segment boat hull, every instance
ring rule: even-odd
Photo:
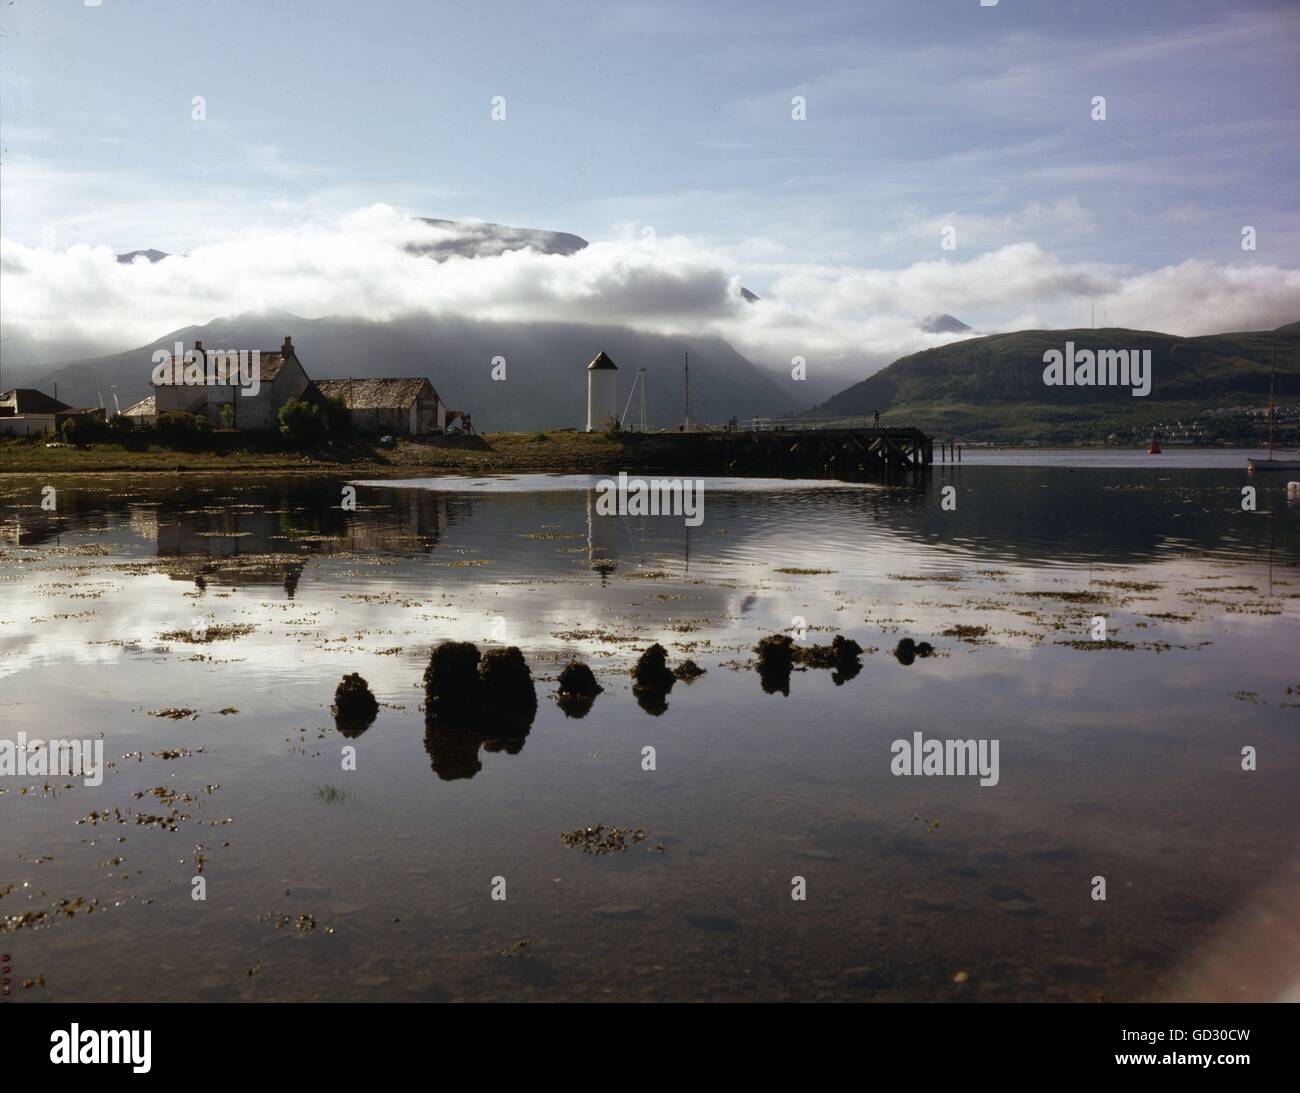
[[[1300,471],[1300,460],[1280,460],[1247,458],[1250,471]]]

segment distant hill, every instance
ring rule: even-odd
[[[723,423],[731,416],[791,415],[799,406],[793,394],[721,339],[714,337],[665,337],[617,327],[561,323],[495,323],[413,317],[380,322],[336,318],[306,319],[281,312],[218,319],[204,325],[187,327],[127,352],[79,361],[46,372],[27,385],[51,392],[57,382],[60,399],[79,405],[97,405],[101,393],[111,413],[113,384],[122,407],[148,395],[152,352],[180,341],[188,348],[199,338],[211,349],[275,349],[289,334],[308,374],[314,378],[427,376],[451,408],[470,410],[478,430],[523,430],[586,425],[586,365],[603,348],[619,366],[618,388],[620,413],[638,368],[646,368],[646,423],[670,427],[682,418],[682,354],[689,351],[693,419]],[[493,357],[506,358],[506,382],[491,380]],[[639,394],[628,420],[639,420]]]
[[[1233,407],[1263,407],[1267,404],[1271,353],[1276,346],[1278,403],[1300,403],[1300,322],[1269,331],[1230,333],[1189,338],[1123,328],[1025,331],[966,339],[902,357],[880,372],[838,393],[808,414],[844,416],[870,415],[878,409],[886,423],[911,424],[943,436],[1006,442],[1030,440],[1063,442],[1102,439],[1115,432],[1138,432],[1175,417],[1191,417],[1203,411]],[[1149,396],[1133,398],[1129,388],[1045,386],[1043,353],[1063,347],[1068,339],[1079,349],[1150,349],[1154,382]]]

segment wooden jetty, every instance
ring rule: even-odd
[[[759,418],[745,424],[749,427],[701,428],[668,435],[693,457],[689,462],[725,476],[836,478],[844,481],[920,473],[933,463],[934,440],[916,427],[879,427],[867,420],[839,419],[832,421]]]

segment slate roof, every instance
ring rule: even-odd
[[[68,411],[72,407],[36,389],[22,388],[14,388],[0,395],[0,401],[8,402],[16,395],[16,404],[13,410],[14,414],[48,414]]]
[[[420,395],[428,380],[423,377],[394,378],[321,379],[314,382],[322,394],[330,398],[341,399],[347,408],[353,410],[408,409]]]

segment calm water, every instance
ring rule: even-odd
[[[56,481],[59,514],[43,513],[36,479],[0,482],[0,738],[103,735],[112,765],[99,788],[66,778],[0,777],[0,950],[10,954],[17,999],[1057,999],[1279,996],[1294,984],[1300,754],[1300,505],[1286,502],[1285,481],[1260,479],[1257,512],[1241,511],[1242,455],[1217,468],[1179,454],[1157,466],[972,453],[915,488],[706,482],[704,519],[598,516],[590,478],[358,483],[356,512],[344,509],[341,480],[120,477]],[[539,710],[529,732],[426,730],[420,679],[432,645],[447,638],[522,647],[538,683]],[[842,632],[868,650],[854,679],[796,670],[787,693],[766,693],[751,661],[755,641],[806,622],[805,646]],[[891,775],[891,742],[913,734],[999,740],[1001,781]],[[628,668],[653,640],[708,671],[649,713],[631,691]],[[328,711],[337,682],[359,671],[383,706],[361,737],[340,736]],[[550,699],[558,669],[574,654],[590,663],[605,689],[585,718],[569,718]],[[596,824],[645,829],[649,837],[624,852],[595,856],[561,843],[561,833]],[[890,651],[903,636],[932,642],[938,654],[904,665]],[[1095,615],[1106,617],[1110,647],[1088,645]],[[1241,771],[1242,747],[1257,748],[1258,770]],[[357,748],[357,770],[341,770],[344,745]],[[200,861],[207,899],[190,898]],[[944,486],[956,485],[956,511],[942,509]],[[1106,877],[1107,900],[1090,898],[1095,876]],[[221,640],[190,641],[200,623]]]

